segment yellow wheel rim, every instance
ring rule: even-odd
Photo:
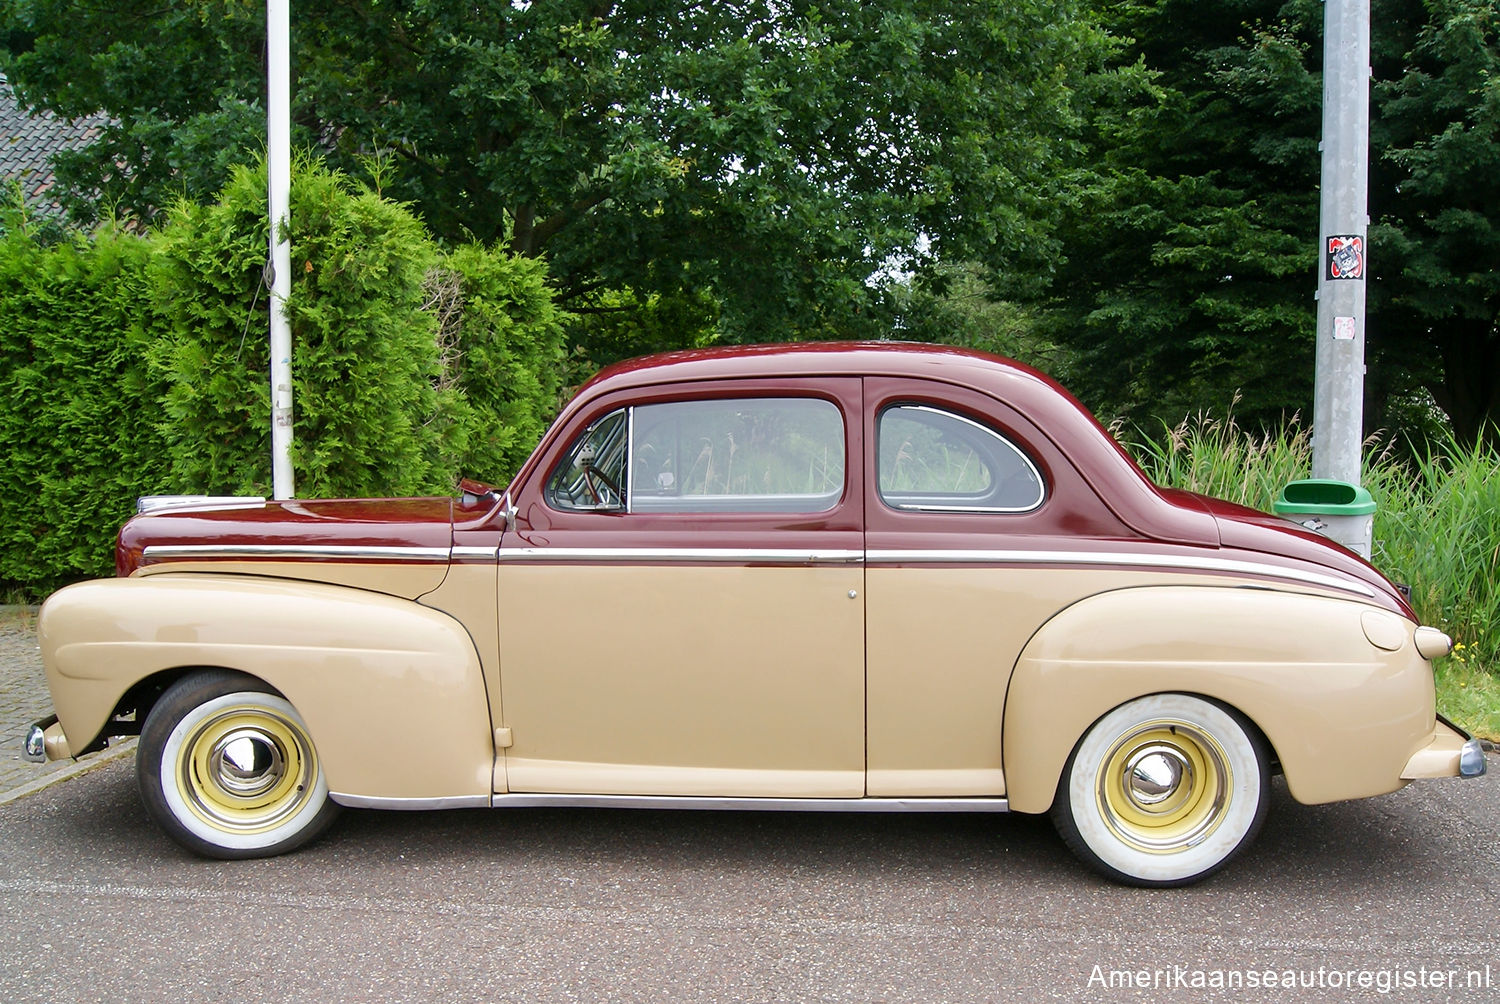
[[[1173,853],[1191,848],[1209,837],[1225,816],[1234,782],[1227,755],[1214,736],[1187,722],[1160,719],[1136,726],[1110,746],[1098,773],[1096,790],[1101,816],[1114,835],[1130,846],[1152,853]]]
[[[307,803],[318,773],[315,751],[299,724],[273,710],[248,704],[220,708],[210,717],[194,726],[178,750],[176,769],[177,786],[187,806],[203,823],[228,833],[251,834],[272,829]]]

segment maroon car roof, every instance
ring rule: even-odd
[[[585,384],[561,417],[565,420],[575,408],[606,394],[643,387],[716,380],[874,376],[906,377],[944,382],[982,392],[1015,408],[1068,455],[1099,494],[1126,524],[1161,540],[1211,546],[1219,544],[1216,522],[1205,510],[1167,504],[1158,489],[1081,403],[1051,377],[1016,361],[973,350],[915,342],[883,341],[875,342],[808,342],[716,347],[657,354],[610,365]]]

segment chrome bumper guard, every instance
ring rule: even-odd
[[[1459,776],[1468,778],[1486,775],[1487,767],[1485,753],[1479,739],[1471,738],[1464,745],[1460,754],[1459,765]]]
[[[23,757],[26,761],[37,763],[47,763],[46,746],[46,730],[58,723],[57,715],[52,715],[31,725],[27,731],[24,742]]]
[[[31,762],[41,763],[76,758],[56,715],[52,715],[33,724],[28,730],[24,741],[23,754],[24,759]]]
[[[1484,776],[1488,770],[1484,748],[1481,741],[1439,714],[1437,719],[1464,737],[1465,741],[1459,755],[1459,776],[1466,778]]]

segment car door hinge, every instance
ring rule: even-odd
[[[494,730],[494,742],[496,750],[503,750],[513,746],[512,730],[507,727],[503,728],[498,728]]]

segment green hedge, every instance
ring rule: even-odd
[[[264,168],[238,170],[214,205],[179,204],[159,230],[139,236],[113,227],[48,246],[33,239],[18,216],[6,221],[0,266],[0,445],[8,459],[0,480],[0,587],[33,595],[66,581],[110,572],[113,535],[139,495],[157,493],[270,494],[267,296],[261,285],[267,242]],[[373,496],[449,492],[461,474],[502,483],[512,475],[555,411],[564,355],[560,325],[543,265],[473,245],[445,253],[408,210],[311,163],[299,163],[291,195],[294,286],[287,307],[293,338],[295,468],[298,497]]]
[[[154,333],[153,295],[146,277],[151,255],[148,242],[113,229],[45,248],[17,227],[0,239],[0,447],[6,460],[0,470],[0,582],[8,586],[40,586],[109,570],[112,532],[132,512],[135,496],[165,485],[169,463],[157,423],[159,387],[145,358]]]
[[[496,484],[508,480],[531,453],[557,409],[566,357],[561,319],[546,283],[545,265],[539,260],[507,257],[473,244],[456,249],[428,277],[428,306],[443,318],[439,348],[445,354],[444,377],[458,390],[457,460],[450,466]]]

